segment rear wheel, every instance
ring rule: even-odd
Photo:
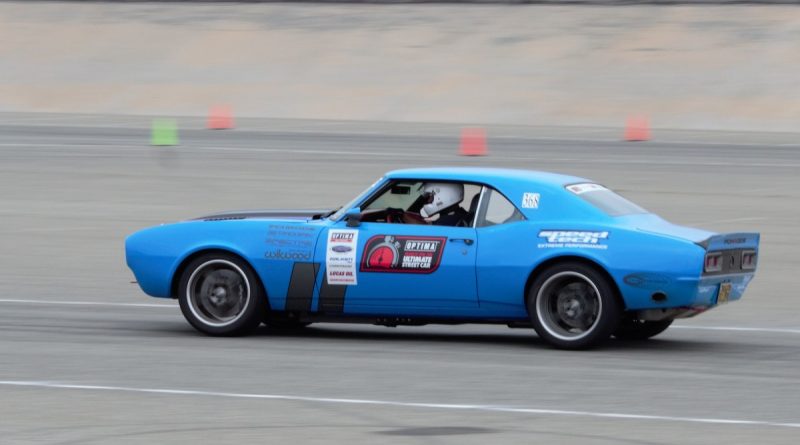
[[[532,284],[528,297],[528,307],[533,325],[539,336],[555,347],[566,349],[585,349],[593,347],[606,340],[617,327],[620,319],[621,309],[614,289],[604,275],[592,267],[581,263],[569,262],[552,266],[541,273]]]
[[[189,323],[199,331],[210,335],[221,336],[243,335],[252,332],[260,323],[267,308],[265,295],[259,280],[248,264],[238,257],[223,253],[213,253],[199,256],[187,266],[180,279],[178,297],[182,313]]]
[[[672,324],[673,319],[654,321],[646,321],[629,318],[622,319],[622,321],[612,335],[619,340],[645,340],[655,336],[666,330]]]

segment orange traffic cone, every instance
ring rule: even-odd
[[[641,116],[630,116],[626,121],[624,136],[624,141],[647,141],[651,139],[649,120],[647,117]]]
[[[488,154],[486,135],[486,131],[481,128],[465,128],[462,130],[461,139],[460,150],[459,154],[463,156],[484,156]]]
[[[233,118],[231,108],[230,106],[215,106],[210,109],[206,128],[215,130],[230,129],[234,128]]]

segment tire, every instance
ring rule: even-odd
[[[592,348],[607,340],[617,328],[621,315],[621,306],[614,287],[604,275],[593,267],[577,262],[565,262],[548,268],[536,277],[529,290],[528,297],[528,309],[534,328],[540,337],[555,348],[574,350]]]
[[[266,297],[260,281],[250,266],[239,257],[224,253],[209,253],[192,260],[182,273],[179,284],[178,297],[181,310],[185,318],[194,328],[203,333],[214,336],[234,336],[250,334],[258,327],[267,311]]]
[[[672,323],[673,319],[654,321],[643,321],[625,317],[614,332],[613,336],[619,340],[627,340],[632,341],[649,339],[665,331]]]

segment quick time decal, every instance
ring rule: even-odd
[[[522,203],[522,208],[537,209],[539,205],[540,195],[539,193],[531,193],[527,192],[523,194]]]
[[[538,236],[545,241],[538,244],[538,248],[578,248],[601,249],[607,249],[608,245],[604,243],[609,238],[609,232],[605,231],[584,231],[562,230],[541,230]]]
[[[584,183],[580,184],[575,184],[565,187],[570,191],[578,195],[589,192],[607,190],[606,188],[598,184],[590,183]]]
[[[426,274],[434,272],[439,267],[447,237],[423,237],[392,235],[378,235],[370,238],[365,244],[360,267],[361,272],[421,273]]]
[[[358,238],[358,231],[347,229],[331,229],[328,234],[328,238],[326,248],[326,272],[328,284],[335,285],[357,285],[356,262],[356,249]]]
[[[265,253],[265,258],[272,260],[299,261],[310,261],[313,255],[313,251],[316,229],[300,225],[282,224],[273,224],[268,226],[266,239],[267,249]]]

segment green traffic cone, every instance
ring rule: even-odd
[[[153,121],[151,135],[151,145],[156,146],[173,146],[179,144],[177,125],[176,120],[166,119],[157,119]]]

